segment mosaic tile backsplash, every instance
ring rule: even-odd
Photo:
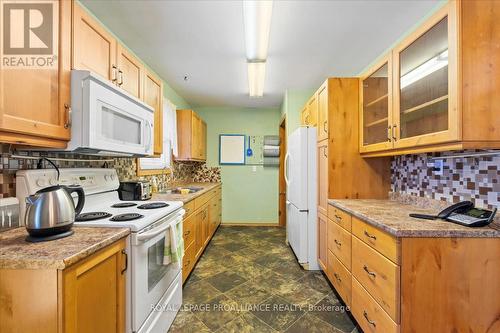
[[[468,153],[478,153],[473,151],[463,151],[450,153],[409,155],[398,156],[393,159],[391,167],[391,188],[392,192],[400,193],[454,203],[465,200],[470,200],[480,207],[489,209],[500,208],[500,151],[498,156],[457,157],[444,159],[443,175],[436,175],[433,166],[428,166],[429,158]]]
[[[205,163],[195,162],[174,162],[172,167],[173,173],[158,176],[161,182],[169,186],[174,186],[179,183],[192,182],[221,182],[220,168],[216,167],[211,168],[207,167]],[[0,144],[1,163],[0,164],[0,198],[15,197],[15,174],[17,170],[28,169],[33,169],[37,167],[37,160],[19,159],[10,157],[8,149],[8,145]],[[148,176],[138,177],[136,171],[136,158],[114,158],[112,162],[107,163],[103,162],[67,161],[53,161],[59,168],[76,168],[80,167],[93,168],[115,168],[121,181],[125,180],[144,179],[150,180],[152,176]],[[29,152],[21,151],[15,154],[20,155],[37,157],[79,159],[83,160],[110,159],[91,156],[66,153]],[[48,162],[44,161],[43,168],[53,168]]]

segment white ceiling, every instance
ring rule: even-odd
[[[326,77],[337,76],[355,76],[397,40],[400,36],[417,23],[438,4],[436,0],[371,0],[343,1],[308,0],[274,1],[264,93],[264,97],[259,99],[249,99],[245,53],[242,1],[198,1],[80,0],[93,13],[193,106],[276,107],[280,105],[286,89],[300,90],[317,88]],[[184,82],[185,74],[190,78]]]

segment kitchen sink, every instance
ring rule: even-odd
[[[181,194],[181,190],[186,190],[190,191],[186,194],[190,194],[195,193],[203,189],[204,188],[198,187],[176,187],[178,188],[170,189],[170,190],[172,194]],[[166,193],[168,193],[168,191],[163,192]]]

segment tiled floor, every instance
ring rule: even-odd
[[[177,316],[169,332],[285,332],[290,333],[319,332],[323,333],[336,332],[356,332],[355,325],[320,272],[305,271],[298,265],[292,252],[285,243],[285,229],[273,227],[220,227],[189,278],[183,290],[184,306]]]

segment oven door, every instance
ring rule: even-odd
[[[99,150],[140,156],[151,155],[153,152],[154,138],[154,110],[142,102],[110,85],[103,83],[92,78],[88,81],[86,86],[88,90],[89,136],[89,148]]]
[[[157,222],[145,230],[132,234],[132,323],[134,331],[138,331],[167,290],[175,280],[176,276],[181,272],[181,263],[174,263],[167,265],[163,265],[164,244],[167,230],[181,223],[181,231],[182,229],[182,222],[185,211],[182,209],[174,213]]]

